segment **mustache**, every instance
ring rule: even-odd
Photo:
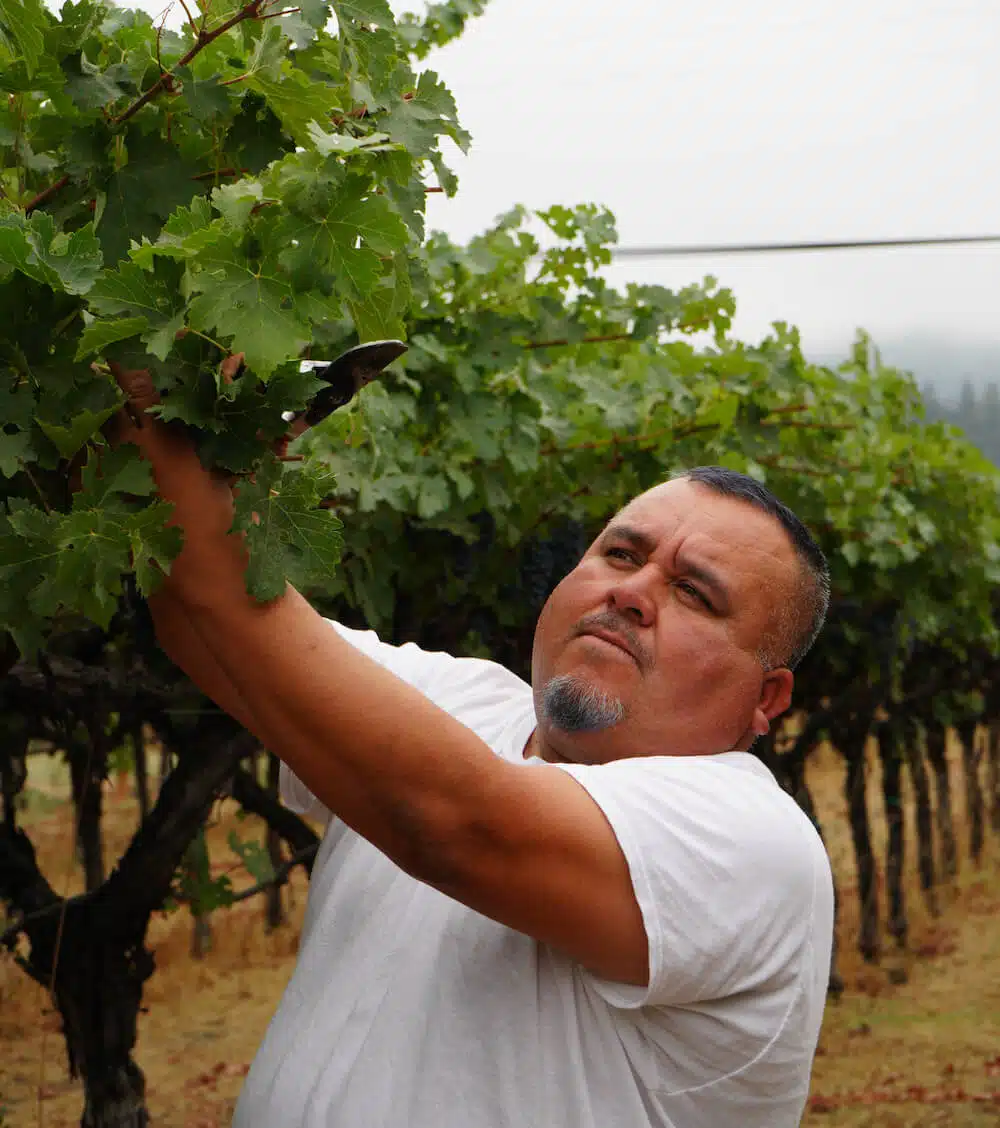
[[[575,635],[582,635],[603,629],[621,636],[634,656],[641,673],[645,674],[653,665],[652,657],[640,639],[632,624],[624,617],[610,610],[606,610],[586,617],[577,624]]]

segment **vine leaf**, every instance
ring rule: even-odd
[[[149,327],[148,319],[144,315],[110,320],[98,319],[86,327],[80,337],[76,357],[78,361],[88,356],[101,353],[107,346],[145,332]]]
[[[191,286],[197,292],[188,309],[189,323],[196,329],[234,341],[255,373],[265,380],[283,362],[297,355],[310,339],[310,325],[298,310],[290,283],[274,262],[263,262],[257,269],[240,254],[234,242],[228,241],[217,245],[200,257],[199,262],[203,269],[194,274]]]
[[[333,8],[341,28],[356,28],[360,25],[375,25],[385,28],[392,28],[395,23],[392,11],[386,0],[333,0]]]
[[[0,476],[9,478],[14,476],[21,468],[23,460],[27,458],[32,449],[30,435],[23,431],[15,431],[8,433],[0,428]]]
[[[48,23],[45,11],[39,0],[0,0],[0,41],[14,57],[20,56],[24,61],[29,77],[34,74],[44,50],[44,33]]]
[[[467,151],[470,137],[457,123],[457,110],[453,97],[434,71],[423,71],[410,98],[401,98],[385,113],[379,116],[378,126],[394,141],[401,144],[414,156],[426,156],[436,149],[438,136],[443,133],[452,138],[462,151]]]
[[[77,351],[78,358],[100,351],[113,343],[140,334],[149,351],[163,361],[172,347],[178,331],[183,327],[185,314],[184,300],[177,287],[179,268],[168,262],[156,262],[152,271],[143,269],[137,262],[123,261],[116,270],[103,272],[88,296],[91,311],[108,316],[123,314],[127,316],[114,320],[98,319],[83,331]]]
[[[156,137],[132,131],[127,138],[128,162],[113,172],[104,184],[107,200],[97,231],[103,248],[106,263],[111,267],[125,258],[132,240],[139,244],[144,237],[155,237],[175,207],[188,204],[201,190],[195,178],[202,170],[173,145]]]
[[[259,885],[274,880],[275,870],[269,854],[264,846],[260,842],[249,839],[243,839],[231,830],[227,837],[227,842],[231,849],[239,858],[248,872]]]
[[[57,449],[62,457],[68,459],[73,457],[90,438],[96,434],[118,409],[118,405],[114,404],[98,410],[82,408],[65,424],[58,424],[41,418],[37,419],[38,426]]]
[[[287,469],[275,457],[267,457],[252,480],[241,483],[237,494],[234,527],[245,533],[249,555],[247,589],[257,600],[268,601],[283,594],[287,582],[301,590],[322,582],[328,574],[331,563],[339,559],[342,544],[341,523],[331,512],[316,508],[332,489],[334,482],[330,473]]]
[[[0,264],[14,269],[43,284],[66,293],[79,295],[87,292],[96,280],[102,265],[100,247],[90,223],[69,234],[57,231],[53,217],[44,212],[35,212],[27,219],[18,212],[0,218]]]

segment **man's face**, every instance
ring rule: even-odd
[[[658,486],[634,500],[612,520],[575,568],[553,592],[540,614],[533,647],[532,674],[542,755],[580,762],[604,762],[628,756],[706,754],[747,747],[789,705],[793,678],[787,669],[764,670],[759,654],[774,642],[780,615],[796,602],[801,584],[800,565],[788,536],[776,520],[745,502],[715,494],[706,487],[681,479]]]

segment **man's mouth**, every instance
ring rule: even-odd
[[[624,637],[612,631],[602,628],[595,628],[581,632],[585,635],[597,638],[610,644],[623,651],[638,664],[638,658],[633,649]]]

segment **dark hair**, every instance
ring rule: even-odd
[[[794,670],[813,645],[825,621],[830,595],[829,567],[825,555],[801,520],[766,487],[745,474],[718,466],[702,466],[678,473],[672,478],[687,480],[704,486],[717,494],[746,502],[776,520],[786,532],[802,567],[804,582],[800,612],[786,630],[781,630],[782,639],[773,641],[774,651],[767,654],[768,664],[786,666]]]

